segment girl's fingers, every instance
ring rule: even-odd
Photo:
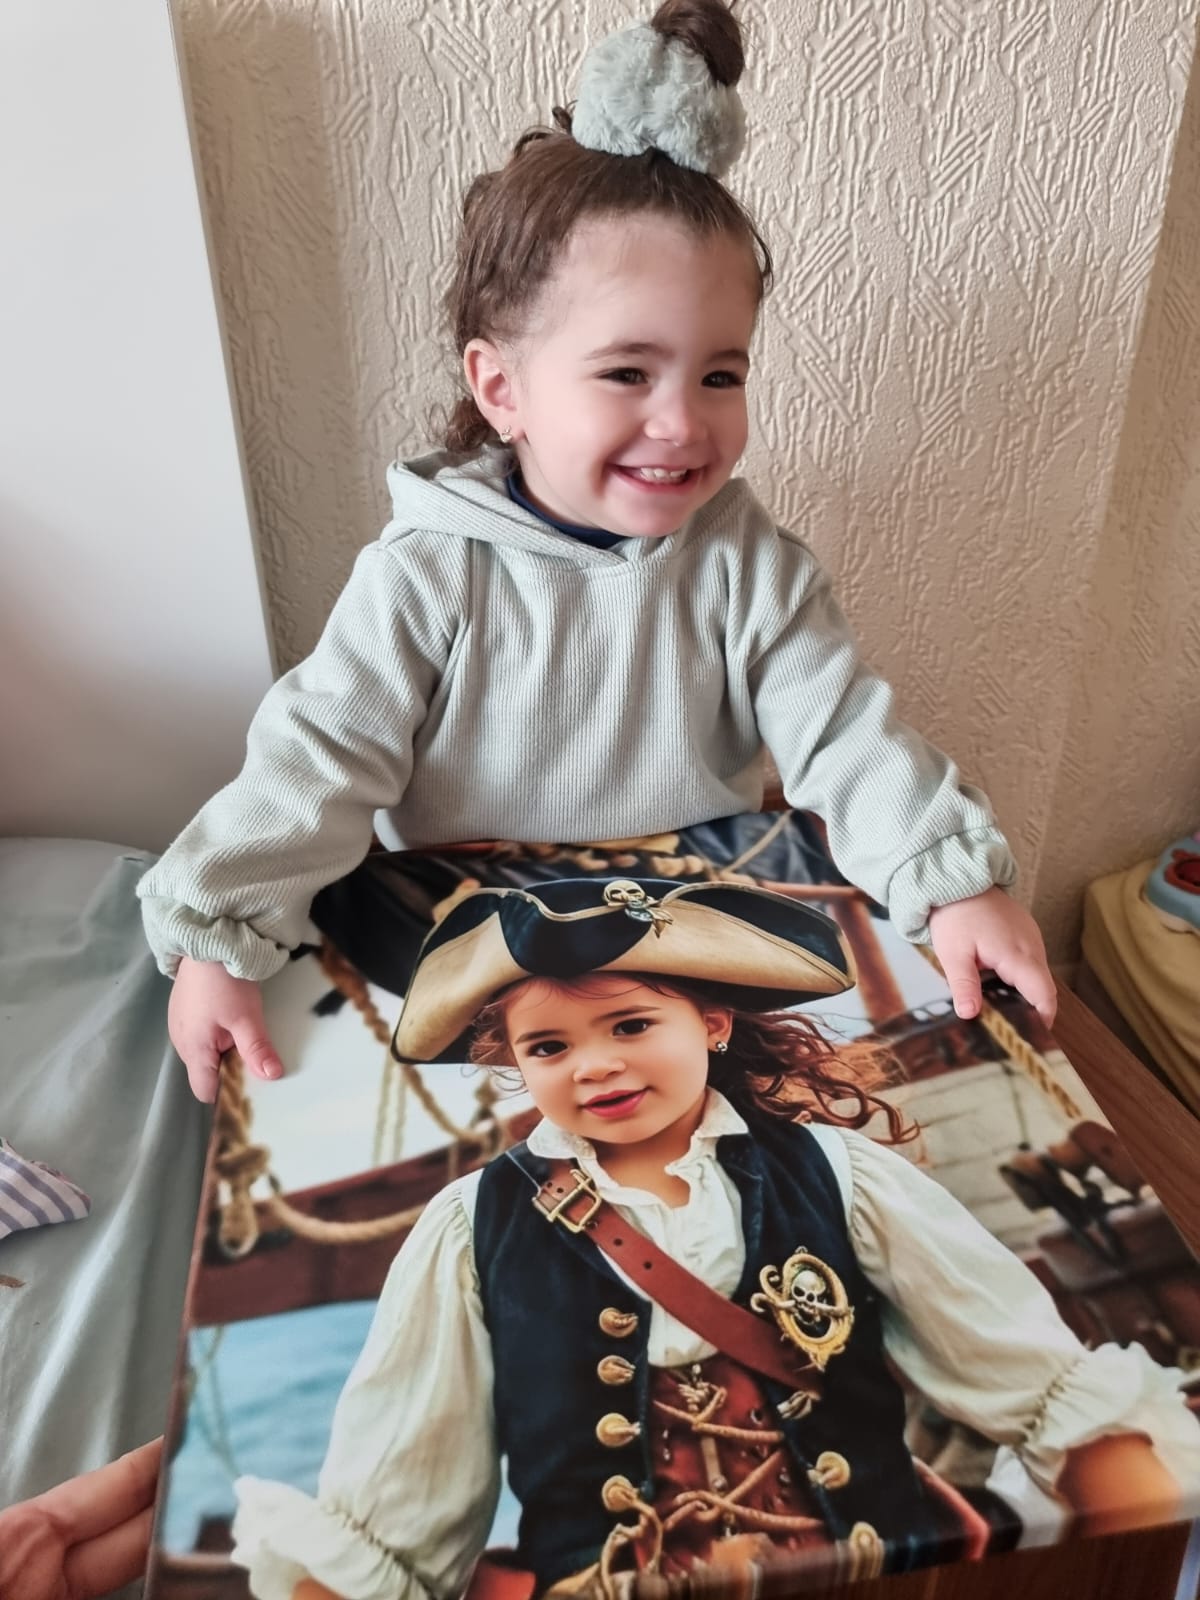
[[[1017,989],[1022,996],[1037,1012],[1047,1027],[1053,1024],[1057,1009],[1057,994],[1053,978],[1044,962],[1032,957],[996,965],[997,974],[1010,986]]]
[[[942,968],[945,979],[950,989],[956,1015],[964,1020],[975,1017],[981,1009],[982,993],[980,974],[976,964],[973,950],[967,951],[954,947],[947,949],[938,947],[938,940],[934,937],[934,949]]]
[[[233,1039],[234,1045],[246,1067],[257,1076],[263,1079],[277,1079],[283,1076],[284,1069],[266,1030],[265,1023],[260,1010],[258,1015],[251,1015],[228,1022]]]
[[[982,993],[981,982],[977,969],[973,969],[969,976],[965,971],[952,978],[948,971],[946,975],[951,992],[955,1013],[961,1019],[971,1019],[977,1016],[981,1008]]]
[[[219,1075],[220,1054],[213,1044],[199,1046],[188,1046],[180,1052],[186,1067],[190,1086],[195,1097],[203,1103],[212,1103],[216,1097]]]

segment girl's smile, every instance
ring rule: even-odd
[[[698,486],[700,478],[704,471],[704,467],[675,469],[663,467],[631,467],[616,463],[612,469],[637,493],[646,493],[668,499],[672,496],[689,497]]]
[[[613,1120],[617,1120],[633,1114],[639,1109],[648,1091],[643,1089],[612,1092],[600,1095],[585,1103],[584,1109],[594,1115]]]
[[[728,482],[747,439],[746,385],[759,296],[758,273],[743,241],[724,234],[700,236],[668,218],[645,213],[631,218],[590,217],[577,227],[524,327],[507,345],[477,338],[464,351],[466,370],[477,398],[497,427],[511,433],[525,491],[534,505],[554,518],[631,537],[659,537],[675,532]]]
[[[664,1164],[685,1154],[702,1112],[707,1090],[709,1052],[731,1027],[731,1014],[717,1007],[703,1011],[688,998],[652,989],[632,975],[594,973],[569,984],[535,978],[515,987],[505,1004],[505,1026],[512,1056],[539,1111],[563,1130],[588,1138],[598,1147],[634,1152]]]

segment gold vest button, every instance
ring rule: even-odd
[[[599,1326],[601,1331],[610,1336],[617,1338],[629,1337],[637,1328],[639,1319],[636,1313],[623,1312],[616,1308],[609,1307],[602,1310],[599,1316]]]
[[[818,1456],[815,1466],[808,1475],[813,1482],[827,1490],[838,1490],[851,1481],[851,1469],[845,1458],[837,1452],[825,1451]]]
[[[606,1356],[598,1363],[597,1374],[603,1383],[610,1386],[619,1386],[629,1384],[635,1376],[635,1368],[630,1362],[618,1356]]]
[[[637,1491],[629,1479],[620,1474],[607,1479],[602,1488],[601,1497],[605,1509],[612,1513],[620,1513],[634,1508],[638,1501]]]
[[[608,1413],[600,1419],[595,1430],[596,1436],[600,1443],[609,1448],[621,1448],[631,1443],[640,1436],[641,1425],[615,1413]]]
[[[848,1581],[857,1581],[882,1575],[885,1546],[875,1529],[865,1521],[853,1525],[846,1543],[851,1554],[850,1570],[847,1574]]]

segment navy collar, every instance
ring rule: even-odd
[[[511,500],[556,530],[595,548],[610,549],[623,541],[623,536],[592,527],[567,523],[547,514],[529,500],[522,488],[519,468],[514,468],[506,477],[506,485]]]

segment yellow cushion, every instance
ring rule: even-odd
[[[1152,860],[1094,881],[1085,892],[1082,946],[1085,957],[1113,1001],[1190,1109],[1200,1116],[1200,935],[1170,931],[1142,895],[1142,888],[1155,864]]]

